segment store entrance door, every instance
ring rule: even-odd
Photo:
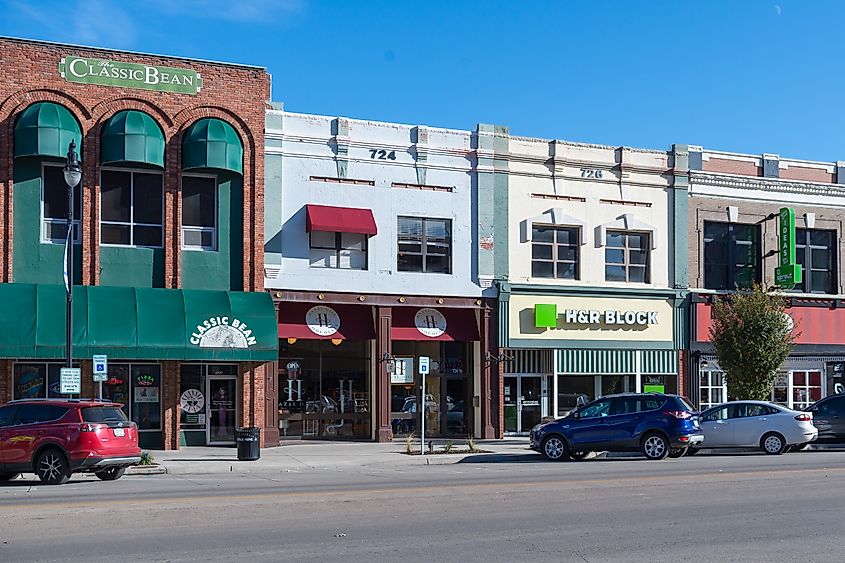
[[[207,444],[212,445],[233,445],[235,441],[235,428],[237,421],[237,379],[229,377],[218,377],[208,376],[207,381],[207,397],[209,397],[209,424],[207,428]]]
[[[511,434],[527,434],[535,425],[539,423],[544,415],[543,394],[544,376],[523,375],[521,376],[509,376],[504,378],[504,406],[505,432]]]

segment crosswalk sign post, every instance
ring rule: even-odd
[[[425,418],[426,412],[426,393],[425,376],[428,375],[430,367],[430,357],[420,355],[418,363],[418,372],[421,377],[421,398],[417,409],[420,414],[420,427],[421,449],[421,455],[424,455]]]

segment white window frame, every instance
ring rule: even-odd
[[[699,376],[699,406],[702,411],[706,409],[723,403],[727,401],[727,387],[725,373],[720,369],[700,369]],[[712,390],[721,390],[722,394],[723,400],[718,402],[712,402]],[[708,390],[708,403],[701,400],[702,395],[701,392],[702,388]],[[721,385],[713,384],[713,378],[716,374],[721,375],[722,381]],[[707,373],[707,385],[701,385],[701,376]]]
[[[182,182],[185,177],[191,177],[212,179],[214,183],[214,227],[211,228],[207,227],[185,226],[183,222],[183,217],[180,216],[181,234],[181,247],[183,250],[205,252],[218,250],[219,204],[219,188],[216,175],[191,173],[192,174],[183,174],[180,180],[180,199],[182,192]],[[185,242],[185,232],[197,232],[201,233],[212,232],[212,246],[188,245]],[[184,203],[179,207],[184,213]]]
[[[40,201],[40,242],[44,244],[65,244],[66,238],[63,237],[59,239],[47,237],[48,230],[46,225],[50,224],[67,224],[67,219],[51,218],[46,218],[44,205],[45,195],[45,169],[49,167],[54,168],[62,168],[61,165],[53,163],[43,163],[41,167],[40,184],[41,188]],[[74,239],[73,244],[77,245],[81,245],[81,216],[79,220],[74,219],[72,222],[74,230]],[[83,193],[80,186],[80,198]],[[80,201],[80,210],[82,201]],[[76,200],[73,204],[76,205]]]
[[[100,192],[98,205],[100,221],[98,225],[100,246],[104,247],[127,248],[151,248],[158,249],[164,247],[164,218],[165,196],[164,173],[154,169],[103,167],[100,171]],[[131,180],[130,185],[130,222],[112,221],[107,221],[102,219],[102,172],[125,172],[130,173]],[[160,224],[144,223],[138,223],[134,221],[135,194],[134,177],[135,173],[142,173],[146,174],[157,173],[161,176],[162,191],[161,220]],[[128,226],[130,230],[130,244],[102,243],[102,225],[107,225],[124,226]],[[134,226],[145,227],[159,227],[161,230],[162,237],[161,245],[138,245],[134,244]]]
[[[797,369],[789,371],[788,378],[788,384],[787,407],[796,410],[800,410],[812,404],[816,400],[809,400],[810,389],[819,389],[819,399],[824,398],[826,389],[825,380],[825,374],[822,370],[816,369]],[[820,385],[816,386],[809,385],[809,383],[799,386],[795,384],[794,375],[797,373],[804,373],[808,382],[811,373],[818,373]],[[802,390],[806,391],[807,400],[802,402],[796,402],[794,399],[795,390]]]
[[[309,268],[332,271],[332,270],[365,271],[369,270],[369,236],[361,233],[346,233],[334,231],[313,231],[331,233],[335,236],[335,248],[321,247],[313,247],[313,232],[308,233],[309,249]],[[364,264],[363,268],[355,268],[351,267],[347,268],[340,267],[340,253],[345,250],[363,254]],[[316,250],[319,251],[334,251],[337,261],[337,267],[314,265],[312,262],[311,253]],[[342,240],[344,235],[356,234],[362,236],[364,243],[364,250],[360,251],[356,250],[351,250],[343,248]]]

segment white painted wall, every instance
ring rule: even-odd
[[[476,297],[482,295],[475,272],[472,236],[471,132],[450,130],[399,124],[342,119],[348,126],[348,135],[333,136],[333,124],[338,118],[268,110],[268,123],[282,123],[281,129],[268,128],[266,132],[266,153],[282,157],[281,190],[267,186],[267,217],[277,217],[278,225],[265,225],[268,236],[281,231],[281,264],[276,257],[266,259],[265,286],[272,289]],[[305,222],[306,204],[367,208],[373,211],[379,234],[369,238],[368,269],[363,271],[309,267],[309,240]],[[452,274],[397,272],[397,219],[400,215],[452,219]],[[311,176],[338,177],[334,144],[348,145],[347,179],[375,180],[375,186],[310,181]],[[393,182],[430,185],[453,188],[452,193],[390,187]],[[380,160],[371,158],[371,149],[395,151],[396,160]],[[418,170],[425,170],[424,182],[419,181]],[[268,176],[266,182],[279,181]]]
[[[510,137],[509,214],[509,278],[510,282],[563,286],[645,287],[669,288],[670,243],[671,178],[668,172],[669,155],[665,152],[581,144],[526,138]],[[523,222],[556,208],[584,224],[580,249],[580,281],[531,277],[531,242],[525,238],[526,228],[530,233],[530,225]],[[627,214],[636,221],[655,227],[652,232],[656,245],[651,254],[650,284],[605,282],[605,249],[603,240],[597,240],[599,226],[617,221]],[[543,199],[539,196],[581,198],[585,201],[562,199]],[[585,177],[593,173],[584,171],[600,171],[601,179]],[[625,201],[631,205],[608,203],[599,200]]]

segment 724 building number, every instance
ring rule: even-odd
[[[388,153],[388,151],[381,149],[370,149],[370,159],[389,160],[396,160],[395,150]]]

